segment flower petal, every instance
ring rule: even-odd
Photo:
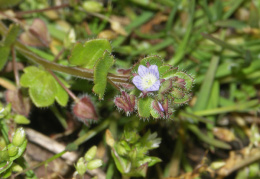
[[[149,69],[146,67],[142,65],[141,64],[138,68],[138,73],[140,76],[141,77],[145,76],[148,72],[149,74]]]
[[[144,90],[142,83],[142,78],[139,76],[135,76],[132,81],[137,88],[142,91]]]
[[[161,111],[164,112],[164,110],[162,104],[159,102],[158,101],[158,105]]]
[[[158,91],[160,87],[160,80],[157,80],[152,86],[146,89],[146,91]]]
[[[159,78],[159,73],[157,65],[151,65],[149,68],[150,73],[151,73],[155,75],[158,80]]]

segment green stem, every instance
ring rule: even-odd
[[[53,106],[50,106],[51,111],[52,111],[59,121],[61,125],[62,125],[64,129],[67,129],[68,127],[66,120],[61,114],[58,110],[56,106],[55,105],[51,105]]]
[[[82,78],[87,78],[85,79],[93,80],[93,71],[94,70],[90,69],[75,67],[70,67],[58,64],[44,59],[40,57],[35,54],[25,46],[21,43],[18,41],[16,41],[15,46],[18,51],[27,58],[33,62],[41,65],[45,68],[51,70],[62,72],[75,76]],[[108,76],[108,78],[114,82],[121,83],[129,83],[128,81],[129,76],[119,75],[117,75],[109,73]],[[0,23],[0,35],[1,33],[4,37],[7,32],[7,29],[3,23],[1,21]]]
[[[75,142],[72,142],[78,146],[85,142],[97,134],[101,131],[108,127],[108,126],[110,123],[110,119],[108,119],[104,121],[99,125],[93,129],[89,131],[74,141]]]

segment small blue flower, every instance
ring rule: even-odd
[[[132,81],[133,81],[134,85],[141,91],[148,91],[146,92],[154,91],[158,91],[160,87],[159,73],[158,68],[156,65],[152,65],[148,67],[148,68],[142,65],[141,64],[138,68],[138,75],[134,77]]]

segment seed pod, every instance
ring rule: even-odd
[[[17,129],[13,137],[12,143],[16,146],[18,147],[22,145],[25,140],[26,134],[23,128],[21,127]]]
[[[84,157],[87,162],[91,161],[95,156],[97,151],[97,147],[96,146],[92,146],[86,153]]]
[[[101,166],[102,166],[103,163],[102,160],[98,159],[94,159],[96,160],[93,160],[87,163],[87,169],[92,170],[97,168]]]
[[[88,122],[93,122],[98,120],[98,116],[95,108],[89,96],[85,96],[81,97],[79,102],[75,103],[75,104],[72,109],[75,116],[80,120],[86,124],[88,124]]]

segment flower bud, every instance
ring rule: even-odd
[[[87,169],[87,165],[86,167],[85,162],[82,156],[80,159],[79,157],[79,159],[75,167],[76,167],[76,169],[79,174],[79,175],[83,176],[85,173]]]
[[[173,88],[172,92],[171,90],[171,95],[174,100],[176,98],[179,99],[183,98],[185,94],[184,93],[181,89],[175,88]]]
[[[124,91],[121,92],[122,95],[120,97],[116,97],[114,101],[116,106],[121,109],[122,109],[127,113],[129,113],[130,111],[130,113],[134,111],[135,103],[135,97],[134,95],[130,95]]]
[[[12,144],[13,144],[18,147],[22,145],[25,140],[26,134],[23,128],[21,127],[17,129],[13,137]]]
[[[89,96],[84,96],[80,98],[80,101],[75,104],[72,109],[75,116],[79,118],[80,120],[86,124],[89,122],[97,121],[98,120],[98,116],[96,112],[96,110]]]
[[[103,7],[104,6],[100,3],[95,1],[85,1],[83,4],[83,8],[88,12],[95,12],[97,13],[102,11]]]
[[[173,86],[177,88],[181,88],[184,89],[186,84],[185,79],[179,78],[173,83]]]
[[[101,159],[97,159],[93,160],[87,163],[87,169],[92,170],[97,168],[101,166],[102,166],[103,163]]]
[[[96,146],[92,146],[86,153],[84,157],[87,162],[91,161],[95,156],[97,151],[97,147]]]
[[[164,94],[170,91],[172,87],[172,81],[173,80],[169,79],[165,81],[161,84],[160,90],[159,88],[159,93]]]
[[[11,144],[8,145],[8,153],[10,157],[11,157],[15,156],[18,152],[18,147],[17,147],[11,143]]]

